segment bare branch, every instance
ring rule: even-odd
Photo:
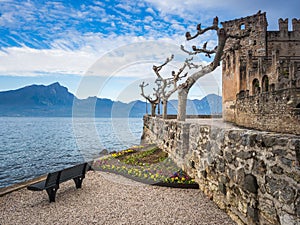
[[[145,82],[142,82],[139,86],[141,89],[141,94],[145,99],[149,100],[149,96],[146,96],[144,92],[144,87],[145,87],[149,85],[148,82],[146,85]]]
[[[185,62],[182,67],[181,67],[176,74],[175,71],[172,71],[173,82],[177,82],[183,78],[187,76],[188,73],[183,74],[185,75],[180,76],[182,72],[183,72],[187,65]]]
[[[183,45],[181,45],[181,50],[190,55],[195,55],[199,53],[189,51],[185,49]]]
[[[161,77],[159,73],[160,70],[166,65],[173,60],[174,56],[172,53],[171,57],[166,59],[166,60],[162,65],[158,66],[153,65],[153,69],[155,73],[156,73],[158,77]]]
[[[202,30],[201,28],[201,24],[198,24],[197,26],[197,30],[198,32],[193,36],[191,36],[190,32],[186,32],[186,38],[187,40],[191,40],[206,32],[210,30],[214,30],[218,31],[219,30],[218,23],[218,17],[215,17],[213,21],[213,25]]]
[[[145,84],[144,80],[139,86],[142,88],[143,88],[149,85],[148,83],[146,84]]]
[[[197,69],[201,67],[201,68],[204,66],[200,65],[197,65],[192,62],[193,58],[193,57],[189,59],[186,59],[185,61],[186,65],[190,68],[188,69]]]
[[[155,103],[156,105],[159,99],[159,97],[156,92],[154,95],[157,97],[154,99],[152,99],[149,94],[148,97],[146,94],[145,96],[144,89],[144,88],[150,84],[147,83],[146,85],[145,82],[143,82],[139,85],[141,89],[141,96],[142,96],[152,104]]]

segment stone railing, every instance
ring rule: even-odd
[[[191,123],[144,116],[144,122],[143,141],[149,143],[155,143],[169,153],[171,157],[199,183],[201,190],[222,208],[239,224],[252,225],[256,224],[267,225],[293,225],[300,224],[300,137],[295,135],[288,135],[243,129],[226,126],[214,125],[214,122],[208,119],[207,125],[200,124],[195,120]]]

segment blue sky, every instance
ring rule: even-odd
[[[266,11],[269,24],[268,30],[278,30],[277,22],[279,18],[300,18],[299,11],[300,5],[299,0],[282,1],[262,0],[245,1],[237,0],[218,1],[214,0],[174,0],[170,1],[152,0],[121,1],[71,0],[50,1],[40,0],[0,0],[0,91],[19,88],[31,84],[48,84],[58,81],[78,97],[99,96],[127,102],[137,98],[141,99],[138,86],[143,80],[151,81],[155,76],[151,69],[153,64],[158,65],[164,62],[166,57],[175,54],[175,60],[165,71],[167,77],[171,69],[178,68],[183,57],[179,49],[180,44],[188,45],[185,39],[185,31],[194,31],[197,24],[201,22],[203,27],[211,24],[213,18],[217,15],[220,21],[224,21],[255,14],[259,10]],[[221,93],[221,83],[220,68],[212,74],[200,79],[191,92],[190,98],[200,98],[210,93]],[[212,37],[208,33],[200,42]],[[197,60],[202,61],[207,59],[200,58]]]

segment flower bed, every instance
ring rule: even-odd
[[[149,184],[155,185],[172,187],[189,188],[199,188],[198,184],[175,164],[174,161],[169,158],[165,152],[156,147],[145,147],[140,149],[134,148],[128,149],[102,157],[94,161],[93,166],[94,169],[97,170],[116,173],[137,181]]]

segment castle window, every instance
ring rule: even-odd
[[[267,75],[265,75],[262,79],[262,91],[264,92],[268,92],[269,90],[269,80]]]
[[[245,24],[243,22],[240,26],[240,30],[245,30]]]
[[[256,44],[256,40],[254,40],[253,43],[254,47]]]
[[[254,95],[259,94],[260,90],[259,84],[259,80],[258,79],[254,79],[252,83],[252,94]]]

